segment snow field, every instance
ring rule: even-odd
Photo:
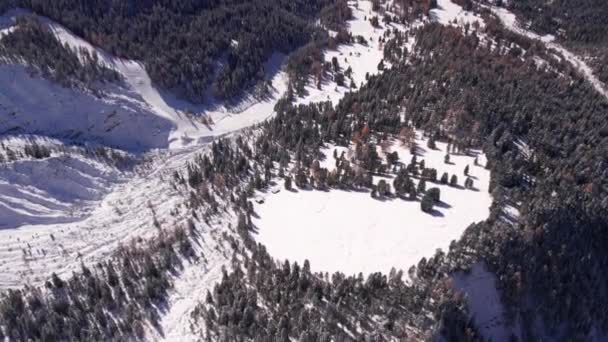
[[[436,21],[444,25],[450,25],[454,23],[455,20],[458,25],[471,24],[477,22],[482,27],[484,23],[482,18],[478,15],[468,11],[463,10],[463,9],[460,5],[456,4],[450,0],[438,0],[436,9],[431,10],[431,19]]]
[[[426,149],[426,139],[418,134],[418,161],[424,159],[427,168],[437,168],[439,177],[445,172],[458,175],[460,188],[427,181],[427,188],[438,187],[441,192],[441,203],[436,206],[433,215],[421,211],[420,202],[391,198],[381,200],[371,198],[369,192],[331,190],[327,192],[302,190],[290,191],[282,189],[278,194],[268,194],[263,204],[256,204],[255,211],[259,217],[253,220],[258,231],[255,238],[266,246],[270,254],[279,259],[287,259],[301,263],[308,258],[314,271],[329,272],[342,272],[348,275],[375,272],[389,272],[392,267],[406,271],[423,257],[431,257],[439,247],[446,252],[451,241],[459,238],[470,224],[487,218],[492,199],[488,191],[490,172],[484,168],[485,156],[479,151],[471,151],[471,155],[451,155],[451,164],[443,163],[447,145],[437,141],[437,150]],[[397,151],[400,161],[410,164],[411,158],[409,150],[395,141],[388,152]],[[468,164],[476,189],[470,190],[462,188],[465,178],[463,171]],[[327,147],[324,167],[333,163],[333,149]],[[374,184],[383,178],[392,186],[392,177],[375,177]],[[480,166],[474,166],[474,155],[478,155]]]

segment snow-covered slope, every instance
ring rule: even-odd
[[[130,173],[116,167],[111,160],[106,160],[87,153],[81,149],[66,147],[58,141],[35,139],[36,144],[52,150],[49,156],[40,159],[28,157],[3,163],[0,167],[0,229],[10,228],[26,224],[70,222],[81,219],[110,191],[114,185],[127,179]],[[2,147],[0,154],[5,161],[8,159],[6,153],[9,149],[13,153],[22,153],[27,140],[18,138],[5,138],[0,140]]]
[[[391,32],[395,30],[404,31],[406,27],[397,23],[383,24],[379,27],[374,27],[369,20],[373,14],[371,1],[358,1],[356,8],[354,2],[349,2],[352,10],[353,19],[347,23],[347,29],[351,32],[354,37],[361,36],[367,40],[367,46],[361,44],[355,43],[347,45],[340,45],[336,50],[325,51],[325,61],[331,61],[333,57],[336,57],[342,70],[352,68],[352,78],[356,86],[359,87],[366,82],[366,75],[373,75],[379,73],[378,66],[384,57],[381,39],[387,31]],[[306,88],[306,96],[297,100],[298,103],[305,103],[327,101],[337,104],[342,97],[350,90],[348,80],[345,86],[338,86],[331,80],[326,80],[322,83],[320,88],[317,88],[312,79]]]
[[[431,257],[438,247],[446,251],[451,241],[459,238],[464,230],[472,223],[488,218],[491,199],[488,190],[490,173],[484,168],[485,156],[478,151],[471,151],[471,155],[451,155],[451,164],[445,164],[446,144],[437,142],[437,151],[419,147],[418,160],[425,160],[426,167],[436,168],[440,178],[443,172],[458,176],[460,186],[464,181],[463,169],[469,165],[476,189],[472,190],[435,183],[427,182],[427,188],[436,187],[440,188],[442,202],[431,215],[421,211],[420,202],[391,198],[382,200],[371,198],[368,192],[332,190],[328,192],[299,190],[290,192],[277,186],[278,193],[264,196],[264,203],[255,206],[258,217],[253,220],[257,230],[256,239],[266,246],[270,254],[280,259],[287,259],[301,263],[306,259],[310,260],[312,270],[332,273],[340,271],[348,275],[360,273],[387,272],[393,267],[406,270],[424,257]],[[400,160],[408,164],[412,157],[408,149],[395,142],[388,152],[397,151]],[[328,148],[326,166],[331,166],[333,148]],[[426,146],[426,140],[418,133],[417,143],[421,146]],[[375,177],[375,184],[382,178],[392,185],[392,178]],[[480,165],[474,167],[474,156],[478,156]]]
[[[177,148],[198,142],[206,142],[212,137],[230,132],[257,123],[270,115],[276,102],[286,89],[287,79],[280,69],[284,56],[277,54],[273,55],[266,64],[267,77],[272,83],[270,94],[261,100],[246,95],[235,104],[223,104],[209,98],[205,105],[195,105],[179,99],[174,94],[154,88],[143,65],[136,61],[116,58],[76,36],[60,25],[45,18],[40,19],[53,32],[59,41],[77,51],[84,50],[99,57],[100,63],[119,72],[125,81],[120,84],[97,85],[95,94],[87,91],[63,88],[30,73],[25,65],[0,64],[0,132],[42,133],[48,135],[99,141],[105,144],[129,150],[147,150],[153,148]],[[15,17],[24,13],[20,9],[6,13],[2,18],[4,35],[14,28]]]
[[[431,19],[444,25],[450,25],[455,24],[457,25],[472,24],[476,22],[481,25],[483,24],[483,20],[480,16],[469,11],[465,11],[460,5],[456,4],[450,0],[437,0],[437,8],[430,11],[430,15]]]
[[[0,65],[0,132],[4,134],[15,132],[39,134],[88,141],[96,141],[107,145],[129,150],[141,150],[166,147],[172,123],[164,118],[156,116],[143,109],[145,105],[142,101],[137,99],[127,90],[117,85],[105,85],[103,98],[88,92],[62,87],[28,71],[27,67],[20,65]]]

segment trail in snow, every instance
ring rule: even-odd
[[[593,87],[602,95],[606,98],[608,98],[608,87],[595,76],[592,68],[587,65],[581,58],[564,47],[555,41],[554,36],[550,35],[541,36],[531,31],[522,28],[518,22],[516,15],[504,8],[491,6],[490,8],[507,28],[514,32],[532,39],[540,41],[549,49],[555,50],[559,53],[576,68]]]

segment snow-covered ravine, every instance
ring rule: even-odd
[[[257,230],[256,239],[266,246],[270,254],[280,259],[287,259],[301,263],[308,258],[312,270],[331,273],[342,272],[348,275],[376,272],[389,272],[392,267],[406,271],[423,257],[431,257],[438,248],[447,251],[451,241],[459,239],[463,232],[470,224],[487,219],[492,199],[488,191],[490,172],[485,167],[485,157],[480,151],[472,150],[469,155],[451,155],[451,164],[444,164],[447,144],[438,142],[436,151],[426,148],[426,140],[418,133],[417,141],[419,148],[418,160],[424,160],[426,167],[436,168],[439,176],[446,172],[450,175],[458,175],[460,188],[427,181],[427,188],[436,187],[440,189],[442,203],[437,206],[432,214],[421,212],[420,202],[392,198],[381,200],[372,198],[368,192],[332,190],[327,192],[302,190],[288,191],[279,186],[274,190],[277,194],[260,195],[265,202],[254,206],[258,217],[253,220]],[[408,149],[395,142],[387,152],[397,151],[401,162],[409,163],[412,157]],[[465,177],[462,172],[468,164],[476,190],[469,190],[462,187]],[[325,167],[335,164],[333,157],[333,146],[323,150],[326,155]],[[474,166],[474,156],[478,156],[479,166]],[[384,178],[391,185],[392,178]],[[381,177],[375,177],[376,184]]]
[[[117,58],[94,46],[48,18],[40,17],[41,21],[53,32],[59,41],[76,51],[85,50],[98,56],[100,64],[118,71],[125,82],[118,84],[97,85],[102,96],[76,90],[63,88],[40,77],[32,76],[25,66],[13,64],[0,65],[0,132],[18,129],[25,133],[43,132],[54,135],[73,136],[97,140],[105,144],[129,150],[146,150],[156,148],[178,148],[208,142],[214,137],[247,127],[266,119],[273,113],[274,105],[287,89],[287,75],[280,69],[285,56],[278,54],[271,55],[265,66],[266,76],[272,85],[269,94],[260,100],[251,95],[245,96],[234,104],[226,104],[209,97],[203,105],[196,105],[180,99],[173,94],[154,87],[143,65],[137,61]],[[12,10],[0,17],[3,24],[2,35],[14,29],[15,18],[26,12],[22,10]]]
[[[556,42],[554,36],[550,35],[541,36],[520,26],[516,16],[505,8],[492,6],[490,8],[508,29],[516,33],[541,42],[549,49],[557,52],[560,54],[580,72],[585,79],[601,94],[608,99],[608,87],[595,76],[592,68],[588,66],[582,58],[571,52],[560,44]]]

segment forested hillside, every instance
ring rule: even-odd
[[[121,78],[117,72],[99,64],[97,55],[90,55],[87,50],[79,51],[72,51],[69,47],[62,45],[48,28],[44,27],[36,17],[23,16],[18,19],[16,29],[8,34],[0,40],[0,59],[5,63],[12,62],[17,63],[24,62],[36,68],[47,78],[65,86],[86,85],[96,81],[117,81]]]
[[[171,1],[161,0],[139,1],[87,1],[63,0],[59,1],[17,0],[13,4],[33,11],[37,14],[46,16],[62,24],[79,36],[117,56],[143,61],[147,71],[156,85],[176,91],[190,100],[198,102],[203,101],[207,89],[211,89],[213,94],[221,98],[236,96],[244,89],[263,79],[264,75],[263,65],[273,52],[287,53],[323,35],[323,31],[313,24],[322,9],[335,1],[329,0],[299,1],[241,1],[235,0],[197,1]]]
[[[592,58],[592,64],[597,75],[604,83],[608,83],[608,27],[605,20],[608,15],[608,3],[602,0],[584,1],[559,0],[555,1],[529,0],[508,1],[508,6],[523,19],[530,24],[532,29],[542,34],[550,34],[555,36],[577,51]]]
[[[314,165],[320,144],[329,141],[344,145],[352,140],[361,148],[357,165],[374,175],[387,169],[373,152],[373,145],[384,136],[397,134],[410,123],[438,139],[450,139],[460,148],[482,144],[490,157],[495,201],[490,218],[486,222],[470,227],[461,241],[451,248],[444,265],[453,270],[469,267],[475,260],[485,260],[498,277],[502,294],[512,321],[520,320],[525,340],[537,340],[546,334],[558,339],[592,339],[596,333],[605,331],[606,279],[600,270],[608,267],[608,255],[599,247],[608,242],[607,223],[604,213],[608,211],[606,141],[608,137],[605,119],[608,102],[567,66],[552,60],[541,50],[521,56],[521,48],[533,46],[532,42],[518,37],[516,47],[506,31],[493,49],[482,43],[477,33],[462,34],[459,30],[438,25],[428,25],[418,32],[415,50],[406,64],[401,64],[379,76],[371,78],[367,86],[344,98],[335,109],[330,104],[296,107],[280,104],[277,118],[267,124],[258,140],[258,151],[280,165],[287,165],[288,160],[281,148],[293,151],[296,164],[294,179],[299,188],[312,187],[322,189],[327,186],[353,189],[369,187],[380,190],[363,174],[350,171],[348,165],[332,175]],[[518,205],[522,214],[517,225],[506,224],[501,217],[502,208],[510,204]],[[220,313],[233,303],[223,297],[223,284],[209,303]],[[273,321],[280,326],[285,325],[289,334],[310,336],[302,327]],[[230,331],[243,333],[238,322],[220,319],[219,325],[235,327]],[[534,55],[546,58],[549,64],[540,67],[533,62]],[[415,177],[417,167],[414,163],[405,177]],[[499,27],[489,26],[485,33],[498,34]],[[264,187],[265,182],[261,179],[251,185]],[[561,326],[562,330],[554,331],[542,327]],[[398,114],[405,110],[407,120],[403,121]],[[266,160],[266,175],[273,170]],[[440,272],[439,279],[449,274]],[[450,316],[436,316],[448,320]]]

